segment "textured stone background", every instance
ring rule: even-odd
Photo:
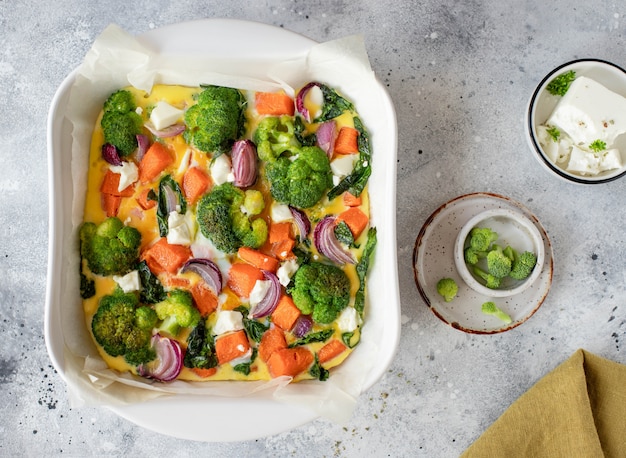
[[[625,66],[626,6],[620,3],[571,0],[508,2],[497,1],[281,0],[249,1],[152,1],[0,0],[0,159],[0,314],[0,456],[84,456],[88,455],[151,456],[280,456],[316,457],[399,456],[457,456],[517,398],[545,374],[580,348],[626,364],[622,343],[626,326],[624,181],[589,188],[564,183],[548,175],[531,156],[524,137],[523,120],[526,103],[535,85],[551,68],[575,58],[596,56]],[[80,62],[94,39],[111,22],[135,34],[169,24],[209,17],[249,19],[283,27],[321,42],[356,33],[364,34],[372,66],[393,99],[398,117],[397,226],[399,284],[402,306],[402,336],[397,356],[384,377],[360,398],[358,407],[347,427],[320,420],[266,439],[230,444],[208,444],[175,439],[142,429],[104,409],[70,409],[63,381],[54,370],[46,352],[43,327],[47,255],[48,205],[46,137],[47,110],[58,85]],[[524,325],[500,336],[470,336],[443,325],[425,306],[414,285],[411,260],[415,237],[426,217],[441,204],[463,193],[490,190],[527,204],[547,229],[554,247],[556,268],[552,290],[542,308]]]

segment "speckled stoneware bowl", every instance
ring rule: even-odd
[[[460,331],[475,334],[492,334],[504,332],[523,324],[536,312],[547,297],[552,282],[554,267],[552,246],[548,234],[534,214],[523,205],[507,197],[491,193],[473,193],[459,196],[439,206],[426,220],[416,238],[413,254],[413,265],[414,277],[418,292],[433,314],[444,323]],[[517,294],[504,297],[494,297],[493,290],[483,291],[488,294],[482,294],[469,287],[460,274],[455,261],[455,244],[463,227],[473,218],[487,211],[503,209],[523,215],[539,232],[544,254],[543,261],[536,266],[538,277],[530,282],[527,288]],[[445,276],[454,279],[458,285],[458,293],[452,301],[446,301],[437,291],[437,282]],[[493,316],[482,313],[481,305],[487,301],[492,301],[510,316],[511,322],[507,323]]]
[[[626,70],[612,63],[597,59],[579,59],[562,64],[547,74],[536,87],[530,99],[527,107],[525,125],[526,135],[529,146],[535,157],[545,170],[555,176],[571,183],[582,184],[599,184],[613,181],[626,175],[626,134],[619,136],[615,146],[620,150],[623,167],[615,169],[604,171],[596,175],[583,175],[566,170],[564,165],[553,162],[543,149],[538,138],[538,126],[544,124],[558,104],[560,97],[551,94],[545,89],[554,78],[571,70],[575,71],[577,77],[584,76],[594,80],[617,94],[626,97]]]
[[[541,235],[533,223],[519,211],[503,208],[485,210],[471,218],[460,230],[455,242],[454,255],[456,268],[463,281],[473,290],[482,295],[498,298],[517,295],[526,290],[539,277],[544,262],[545,252]],[[464,251],[467,246],[467,239],[473,227],[489,228],[498,234],[498,240],[495,242],[503,247],[510,246],[520,253],[526,251],[531,251],[537,255],[537,263],[530,276],[523,280],[515,280],[508,277],[503,279],[501,287],[497,289],[487,288],[470,269],[464,260]]]

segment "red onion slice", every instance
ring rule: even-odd
[[[291,331],[296,337],[300,338],[307,334],[311,330],[313,323],[311,316],[307,315],[300,315],[297,319]]]
[[[266,280],[270,281],[270,286],[262,300],[256,305],[252,311],[252,318],[259,318],[264,317],[272,313],[275,309],[281,296],[282,291],[280,283],[276,275],[268,271],[262,270],[263,274]]]
[[[346,251],[336,237],[334,231],[336,222],[336,218],[332,216],[327,216],[320,221],[315,228],[313,236],[314,243],[318,251],[332,261],[341,264],[355,264],[355,260],[350,252]]]
[[[156,360],[147,364],[143,364],[138,367],[138,372],[141,376],[154,379],[163,382],[168,382],[173,380],[180,374],[183,364],[183,355],[181,347],[177,341],[164,337],[159,334],[155,334],[151,340],[151,344],[156,353]]]
[[[190,271],[198,274],[212,291],[217,295],[221,293],[223,285],[222,275],[217,265],[211,260],[204,258],[195,258],[186,262],[183,266],[181,272],[186,272]]]
[[[317,141],[317,145],[324,151],[325,151],[329,159],[333,157],[335,139],[336,135],[336,122],[333,120],[327,121],[319,125],[316,135]]]
[[[105,143],[102,147],[101,151],[103,159],[108,163],[115,166],[122,166],[123,162],[120,157],[117,148],[113,145],[109,143]]]
[[[137,162],[140,162],[143,157],[148,149],[150,145],[150,144],[149,140],[147,136],[143,134],[137,134],[136,137],[138,145],[135,158],[136,158]]]
[[[321,88],[322,84],[315,82],[310,82],[301,89],[298,93],[295,101],[296,105],[296,109],[304,118],[307,122],[311,122],[310,112],[305,108],[304,100],[307,94],[312,88],[317,86]]]
[[[234,184],[238,187],[247,187],[252,185],[255,183],[257,176],[257,154],[255,144],[250,140],[241,140],[234,143],[231,153],[231,157],[234,177]]]
[[[186,127],[184,123],[180,123],[174,124],[159,130],[149,121],[144,124],[144,125],[153,135],[160,138],[164,138],[173,137],[180,134],[185,131]]]
[[[293,216],[294,222],[299,233],[300,237],[300,242],[307,238],[309,233],[311,229],[311,224],[307,215],[301,210],[291,206],[288,206]]]

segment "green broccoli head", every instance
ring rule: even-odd
[[[105,102],[103,108],[104,112],[112,112],[125,113],[136,110],[136,106],[134,98],[131,92],[127,90],[122,89],[115,92],[111,94]]]
[[[130,226],[125,226],[118,217],[109,217],[98,225],[90,222],[83,223],[79,232],[81,257],[85,260],[92,273],[108,276],[113,275],[124,275],[134,268],[139,258],[139,249],[141,242],[141,235],[138,230]]]
[[[498,289],[500,286],[502,281],[502,277],[497,277],[483,270],[476,266],[473,266],[472,271],[473,269],[474,274],[480,278],[484,281],[486,287],[492,289]]]
[[[116,147],[120,156],[124,157],[133,153],[138,146],[137,135],[142,133],[143,121],[141,117],[136,111],[136,105],[132,94],[126,90],[121,90],[114,93],[105,101],[103,109],[104,112],[101,121],[104,137],[104,141]]]
[[[507,313],[502,310],[492,301],[489,301],[482,304],[481,309],[483,313],[488,315],[492,315],[500,319],[506,324],[510,324],[512,321],[511,317]]]
[[[513,258],[512,267],[509,276],[516,280],[523,280],[529,276],[534,268],[537,262],[537,257],[534,253],[529,251],[525,251],[519,254],[513,249]]]
[[[211,240],[218,249],[226,253],[234,253],[242,246],[247,246],[253,248],[258,248],[266,241],[268,232],[267,223],[261,218],[253,219],[242,211],[247,195],[240,189],[228,182],[213,188],[210,193],[205,194],[197,204],[197,221],[202,234]]]
[[[209,153],[216,153],[220,154],[229,150],[233,143],[242,133],[245,119],[244,114],[245,99],[238,89],[216,86],[206,86],[198,96],[196,104],[187,109],[184,118],[186,129],[183,135],[186,141],[202,151]]]
[[[173,289],[167,293],[167,299],[154,305],[154,310],[159,320],[165,320],[169,318],[173,318],[178,326],[183,327],[194,327],[199,321],[201,317],[200,313],[193,303],[193,299],[191,293],[182,289]]]
[[[139,305],[138,297],[132,293],[124,293],[118,289],[112,295],[102,296],[98,308],[92,319],[91,327],[94,338],[107,354],[114,356],[123,356],[131,364],[136,365],[153,360],[156,356],[151,346],[152,327],[147,327],[144,318],[145,313]]]
[[[267,162],[272,162],[278,158],[283,153],[287,151],[295,151],[301,146],[297,138],[293,118],[286,115],[278,117],[265,117],[258,125],[253,137],[253,140],[257,147],[257,152],[261,160]]]
[[[440,295],[444,298],[445,302],[450,302],[454,299],[458,292],[458,285],[453,278],[443,278],[438,281],[436,287],[437,291],[439,295]]]
[[[498,234],[489,228],[476,227],[471,229],[469,236],[469,246],[474,250],[481,252],[488,251],[490,247],[490,245],[498,239]]]
[[[496,277],[501,278],[508,276],[511,270],[512,263],[510,258],[504,253],[502,247],[498,245],[493,245],[486,257],[487,261],[487,269],[490,274]]]
[[[476,250],[469,245],[464,251],[464,259],[467,264],[474,265],[478,263],[482,259],[486,257],[488,251],[480,251]]]
[[[274,199],[282,203],[291,205],[298,208],[309,208],[315,205],[332,185],[332,174],[329,160],[325,152],[318,147],[302,147],[294,160],[286,157],[279,157],[276,161],[268,163],[266,167],[266,176],[270,183],[270,191]]]
[[[321,324],[331,323],[348,304],[350,299],[350,280],[344,271],[335,266],[317,262],[301,265],[294,277],[293,286],[290,290],[294,303],[302,313],[307,315],[311,314],[314,321]]]

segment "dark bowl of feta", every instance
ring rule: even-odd
[[[543,78],[534,91],[528,104],[525,125],[529,145],[539,163],[549,172],[569,182],[580,184],[600,184],[616,180],[626,174],[626,70],[612,63],[598,59],[579,59],[560,65]]]

